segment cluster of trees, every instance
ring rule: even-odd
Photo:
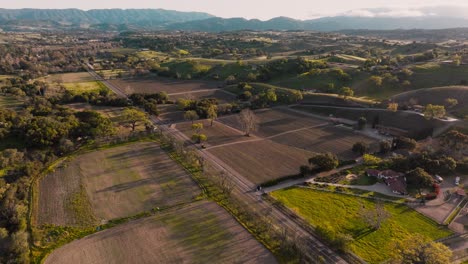
[[[268,81],[275,77],[287,74],[299,74],[308,72],[314,69],[324,69],[329,67],[326,62],[322,60],[310,60],[300,57],[294,59],[286,59],[276,60],[268,63],[260,67],[259,71],[258,80],[261,81]]]
[[[142,107],[145,111],[151,115],[155,115],[157,116],[159,115],[158,104],[164,104],[169,103],[169,98],[167,93],[165,92],[157,92],[159,93],[149,94],[143,94],[135,93],[129,96],[129,99],[132,101],[133,105]]]
[[[22,35],[28,41],[19,42],[13,39],[0,47],[0,73],[9,74],[16,74],[20,75],[26,79],[32,79],[46,75],[50,73],[67,72],[73,72],[80,71],[82,67],[81,59],[97,55],[100,50],[113,47],[113,44],[109,42],[99,42],[78,44],[66,36],[55,39],[49,36],[42,38],[30,38],[26,35]],[[57,45],[60,41],[63,45]],[[11,38],[15,38],[14,34]]]
[[[252,108],[264,108],[276,103],[283,103],[288,104],[295,103],[303,99],[303,95],[300,91],[282,88],[277,88],[272,86],[264,85],[265,86],[255,85],[253,86],[248,83],[242,82],[237,85],[237,87],[242,93],[237,97],[243,101],[250,101]]]
[[[424,152],[422,153],[416,154],[409,157],[397,157],[392,159],[389,165],[394,170],[402,172],[407,172],[415,169],[419,167],[431,174],[449,174],[454,172],[457,166],[457,162],[452,158],[448,156],[437,153],[432,154]]]

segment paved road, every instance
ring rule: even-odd
[[[232,168],[210,153],[199,148],[195,148],[198,154],[220,171],[229,175],[235,185],[233,194],[240,197],[251,206],[255,208],[259,211],[271,211],[270,215],[277,224],[289,230],[289,232],[294,233],[303,238],[307,241],[308,251],[312,256],[321,256],[325,259],[326,263],[332,263],[343,264],[347,263],[344,259],[331,249],[316,238],[307,230],[303,229],[298,220],[287,215],[261,198],[261,193],[253,191],[256,185],[246,179]],[[161,129],[164,133],[169,134],[182,141],[191,141],[183,133],[169,125],[161,125],[158,118],[152,116],[151,121]],[[100,80],[113,91],[120,96],[127,97],[119,88],[104,80],[89,67],[88,71],[99,80]]]

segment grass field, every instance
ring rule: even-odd
[[[218,158],[255,184],[259,184],[280,178],[299,174],[299,169],[301,165],[308,164],[308,158],[312,157],[313,153],[303,150],[276,143],[269,140],[261,140],[219,147],[207,150],[216,157]]]
[[[55,251],[44,262],[48,264],[57,263],[215,263],[276,263],[275,259],[271,253],[259,243],[225,211],[214,203],[204,201],[195,203],[189,206],[157,214],[154,216],[127,223],[95,234],[73,242]]]
[[[389,252],[392,241],[404,239],[412,234],[421,234],[429,237],[434,240],[448,236],[452,233],[445,228],[438,226],[435,222],[423,216],[407,206],[394,204],[386,204],[385,209],[391,214],[391,218],[384,222],[379,230],[375,231],[369,229],[359,216],[358,214],[360,206],[371,207],[374,203],[370,200],[340,194],[330,193],[301,188],[291,188],[285,190],[275,191],[271,195],[276,199],[297,213],[314,226],[320,225],[325,223],[331,226],[335,230],[352,235],[354,239],[351,246],[351,250],[366,261],[370,263],[379,263],[386,260],[389,256]]]
[[[173,161],[154,143],[148,142],[133,144],[92,152],[78,156],[41,180],[39,186],[39,207],[37,211],[37,224],[73,225],[84,226],[97,223],[101,221],[130,216],[157,207],[163,207],[191,201],[200,193],[199,188],[179,165]]]
[[[119,87],[128,94],[135,93],[149,93],[166,92],[170,94],[173,93],[180,93],[199,90],[203,90],[208,89],[217,88],[218,84],[213,82],[193,81],[177,81],[161,79],[118,79],[110,81]]]
[[[417,104],[423,105],[431,104],[444,105],[447,98],[454,98],[458,100],[458,105],[453,108],[456,109],[462,107],[468,106],[468,86],[450,86],[448,87],[440,87],[424,89],[417,90],[399,94],[394,96],[392,99],[399,103],[404,103],[409,101],[413,99],[417,101]]]
[[[108,90],[108,88],[102,83],[98,81],[92,81],[88,82],[82,82],[64,83],[63,86],[68,90],[76,94],[78,94],[86,92],[98,92],[102,90]]]
[[[220,90],[214,90],[213,88],[213,91],[209,91],[186,93],[177,94],[173,95],[169,95],[169,98],[174,101],[175,101],[180,98],[187,99],[194,99],[199,100],[207,98],[217,98],[219,103],[225,103],[232,102],[236,100],[236,96],[227,92]]]

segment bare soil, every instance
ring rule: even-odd
[[[127,223],[95,234],[73,242],[62,247],[55,251],[46,259],[45,263],[145,263],[277,263],[272,254],[258,242],[223,209],[214,203],[204,201],[192,204],[186,207],[168,211],[151,217]]]
[[[308,164],[308,158],[312,157],[313,153],[305,150],[287,146],[267,140],[247,142],[237,144],[224,146],[207,150],[208,151],[254,183],[258,184],[283,177],[299,174],[300,166]]]
[[[95,218],[98,222],[106,220],[130,216],[157,207],[164,207],[192,201],[201,191],[182,167],[169,158],[157,144],[150,142],[127,145],[88,153],[79,156],[55,172],[44,177],[39,184],[39,203],[37,224],[76,225],[87,225],[86,217]],[[87,206],[92,209],[87,211]],[[73,199],[71,205],[69,199]],[[81,193],[82,188],[86,191]]]

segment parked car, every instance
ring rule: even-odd
[[[460,178],[458,175],[455,179],[455,185],[459,185],[460,183]]]
[[[440,183],[443,182],[443,178],[441,176],[437,175],[435,175],[435,179]]]

